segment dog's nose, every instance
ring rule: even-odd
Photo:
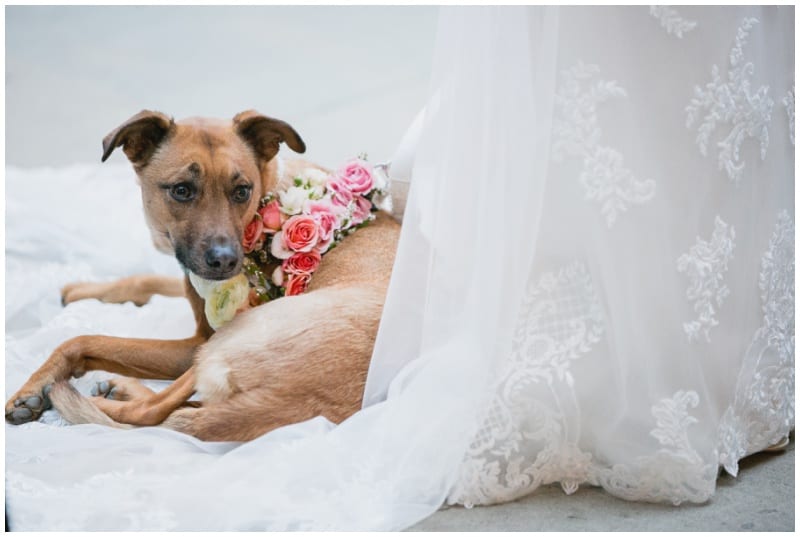
[[[228,244],[218,244],[210,247],[205,254],[205,260],[208,266],[209,267],[217,271],[226,271],[231,270],[237,265],[238,257],[232,246]]]

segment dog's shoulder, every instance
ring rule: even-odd
[[[358,284],[371,287],[386,288],[392,269],[400,231],[400,226],[392,216],[382,212],[378,212],[375,220],[347,237],[333,249],[326,254],[319,268],[309,284],[309,290],[317,289],[340,284]]]

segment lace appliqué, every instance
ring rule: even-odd
[[[691,31],[697,25],[696,21],[685,19],[679,15],[677,11],[668,6],[661,5],[659,6],[650,6],[649,11],[650,15],[658,19],[662,28],[664,28],[669,35],[674,35],[678,38],[682,38],[684,33]]]
[[[786,210],[779,214],[768,248],[762,258],[759,285],[762,300],[763,324],[756,332],[748,349],[738,378],[734,401],[722,417],[718,436],[720,461],[728,473],[735,476],[738,472],[738,461],[743,457],[775,443],[788,434],[794,423],[794,347],[795,343],[794,324],[794,223]]]
[[[573,380],[569,370],[570,362],[586,354],[601,338],[604,328],[602,311],[593,289],[590,275],[583,264],[574,263],[557,272],[545,274],[536,285],[530,285],[523,302],[512,342],[511,356],[495,387],[494,396],[481,427],[469,448],[460,470],[460,476],[448,499],[449,503],[461,503],[467,506],[508,501],[533,491],[541,485],[559,481],[567,494],[577,490],[578,484],[587,480],[592,455],[578,449],[576,433],[570,426],[568,416],[577,414],[578,408],[574,399]]]
[[[613,226],[619,214],[627,210],[629,205],[645,203],[654,197],[656,183],[651,180],[638,181],[630,170],[624,167],[623,156],[618,150],[599,144],[601,132],[597,116],[597,105],[613,97],[627,97],[626,91],[614,81],[595,79],[600,70],[597,66],[580,63],[571,69],[562,72],[562,85],[555,97],[558,114],[554,121],[553,130],[554,134],[553,159],[560,162],[568,155],[583,159],[583,168],[578,179],[585,190],[586,199],[598,202],[609,228]]]
[[[711,81],[703,88],[695,86],[694,97],[686,108],[687,116],[686,124],[689,129],[705,113],[699,126],[696,141],[703,156],[707,156],[708,146],[712,135],[720,124],[728,125],[730,129],[727,135],[716,144],[719,148],[718,161],[719,169],[724,170],[731,181],[737,183],[741,180],[745,163],[741,158],[740,148],[746,137],[757,138],[760,144],[760,152],[762,160],[766,157],[766,152],[769,141],[768,128],[774,103],[768,94],[768,86],[761,86],[754,94],[751,90],[751,77],[754,71],[753,63],[744,61],[743,48],[746,43],[750,30],[758,21],[753,18],[746,18],[737,32],[735,45],[730,52],[728,76],[726,82],[721,78],[720,70],[716,64],[711,69]]]
[[[697,392],[680,390],[671,397],[662,399],[652,407],[651,411],[657,426],[649,432],[662,446],[655,454],[639,457],[634,465],[618,464],[606,469],[600,469],[596,474],[597,483],[616,496],[629,500],[657,502],[669,501],[676,505],[687,500],[697,503],[706,501],[713,493],[717,475],[715,464],[703,464],[702,459],[690,442],[688,431],[690,425],[697,423],[697,419],[690,415],[688,409],[698,407],[699,399]]]
[[[546,274],[527,290],[513,338],[511,355],[495,386],[494,394],[483,421],[468,450],[460,468],[460,475],[447,499],[450,504],[458,503],[469,506],[510,501],[533,491],[542,485],[559,482],[567,494],[575,492],[582,483],[603,487],[616,496],[643,501],[680,503],[684,501],[703,502],[712,495],[717,474],[715,463],[706,464],[691,444],[688,429],[697,421],[687,410],[698,405],[698,393],[683,390],[656,402],[651,410],[656,425],[649,433],[661,446],[654,454],[639,457],[633,464],[608,464],[580,447],[580,411],[569,366],[576,360],[589,355],[605,336],[605,319],[589,273],[582,263],[573,263],[555,273]]]
[[[795,88],[793,84],[791,91],[790,89],[787,94],[782,101],[786,110],[787,115],[789,120],[789,132],[790,140],[793,146],[795,143],[795,138],[794,134],[795,126],[795,113],[794,108],[795,94]]]
[[[698,319],[684,323],[684,329],[689,341],[698,340],[702,332],[706,341],[710,341],[709,330],[717,324],[715,305],[719,308],[730,292],[723,278],[728,269],[728,263],[733,255],[735,233],[734,229],[717,216],[715,220],[715,227],[711,239],[707,242],[698,237],[696,243],[687,254],[680,256],[677,262],[678,272],[687,274],[690,282],[686,295],[688,300],[694,301],[694,310],[698,315]]]

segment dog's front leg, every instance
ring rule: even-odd
[[[88,370],[102,370],[132,377],[169,380],[179,378],[191,367],[196,349],[207,340],[207,335],[198,332],[197,336],[180,340],[133,339],[104,336],[79,336],[60,345],[14,396],[10,398],[5,407],[7,422],[19,424],[37,419],[47,406],[47,387],[56,381],[82,376]]]
[[[185,290],[184,279],[154,275],[137,275],[110,282],[76,282],[64,286],[61,291],[61,299],[63,305],[86,299],[96,299],[108,303],[118,303],[131,302],[140,307],[150,301],[153,295],[161,295],[173,297],[185,296]]]

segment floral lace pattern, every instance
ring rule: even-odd
[[[693,391],[678,390],[672,397],[662,399],[652,406],[651,412],[656,421],[656,427],[650,433],[662,447],[652,455],[640,457],[632,464],[617,464],[609,468],[599,469],[596,474],[597,483],[613,494],[625,499],[655,502],[669,501],[675,505],[688,501],[697,503],[705,501],[713,494],[718,468],[713,464],[706,464],[691,444],[688,433],[688,427],[698,420],[689,414],[688,407],[695,408],[699,405],[699,395]]]
[[[567,494],[577,490],[578,484],[587,480],[592,456],[578,449],[576,433],[570,429],[567,415],[578,411],[572,390],[573,380],[569,370],[570,363],[589,352],[600,340],[604,329],[602,311],[593,289],[590,274],[582,263],[573,263],[556,272],[544,274],[536,285],[529,285],[521,309],[513,339],[511,357],[499,377],[494,396],[482,426],[468,450],[458,482],[449,499],[449,503],[462,503],[467,506],[508,501],[532,491],[541,485],[559,481]]]
[[[759,279],[764,323],[756,332],[746,354],[744,363],[738,378],[734,402],[726,411],[721,421],[719,432],[720,462],[731,476],[738,474],[738,459],[775,443],[788,434],[794,424],[794,340],[794,223],[786,210],[778,215],[774,231],[767,250],[762,257]]]
[[[680,256],[677,262],[678,273],[686,273],[690,281],[686,294],[687,299],[694,302],[693,309],[699,315],[697,319],[684,323],[684,329],[689,341],[697,341],[702,333],[707,341],[710,341],[710,329],[718,324],[715,307],[720,307],[730,292],[723,278],[728,269],[728,263],[733,255],[735,233],[734,228],[717,216],[715,220],[715,226],[711,239],[707,242],[698,237],[695,245],[691,248],[689,253]]]
[[[553,147],[553,159],[560,163],[567,155],[582,159],[583,167],[578,180],[585,190],[585,198],[599,203],[607,224],[610,229],[620,213],[626,211],[629,205],[644,203],[652,199],[655,193],[655,182],[651,180],[638,181],[624,165],[623,155],[617,150],[599,143],[601,132],[597,116],[597,105],[615,97],[627,97],[627,92],[614,81],[595,79],[600,69],[595,65],[580,64],[562,72],[562,84],[555,98],[558,114],[553,123],[554,140]]]
[[[669,35],[674,35],[678,38],[682,38],[684,33],[691,31],[697,25],[696,21],[685,19],[674,9],[669,6],[661,5],[659,6],[650,6],[649,11],[650,15],[658,19],[661,25]]]
[[[685,387],[655,400],[650,410],[654,424],[648,435],[657,446],[642,455],[618,464],[587,448],[592,443],[580,435],[580,409],[571,368],[580,360],[590,359],[611,336],[590,274],[583,263],[572,264],[529,283],[516,328],[510,358],[498,376],[493,397],[463,461],[457,481],[447,500],[467,506],[511,501],[547,484],[558,483],[570,495],[582,484],[600,486],[615,495],[628,500],[674,503],[707,501],[714,492],[719,464],[735,476],[740,458],[777,442],[793,428],[794,414],[794,224],[787,210],[779,215],[767,250],[762,257],[759,281],[764,319],[745,355],[732,404],[712,427],[697,417],[702,392]],[[646,202],[654,197],[655,182],[635,180],[618,150],[602,145],[597,107],[610,99],[628,97],[618,82],[600,79],[598,66],[581,63],[561,73],[553,131],[553,161],[561,162],[568,157],[578,157],[583,164],[579,179],[588,200],[598,202],[609,229],[629,206]],[[745,165],[739,150],[748,137],[759,140],[761,159],[765,159],[773,104],[766,85],[753,89],[754,64],[744,61],[744,46],[757,19],[746,18],[738,30],[726,78],[714,64],[711,82],[695,89],[695,96],[686,108],[688,128],[698,124],[696,141],[704,157],[713,143],[719,148],[718,165],[735,185],[743,178]],[[682,324],[688,342],[711,341],[711,330],[718,325],[718,311],[731,293],[726,278],[736,244],[736,230],[717,214],[710,238],[697,237],[694,245],[677,258],[677,272],[689,278],[686,296],[696,316]],[[665,5],[649,10],[669,34],[680,38],[696,26]],[[794,145],[794,87],[783,100],[790,123],[790,138]],[[692,440],[694,434],[711,441],[700,452]],[[718,127],[729,129],[719,140],[714,138]],[[715,439],[703,436],[710,426]]]
[[[573,263],[555,273],[546,273],[525,295],[512,345],[512,354],[496,385],[492,401],[460,468],[460,475],[448,498],[450,504],[460,503],[468,507],[510,501],[533,491],[542,485],[558,482],[567,494],[575,492],[582,483],[603,487],[619,497],[641,501],[681,503],[685,501],[702,502],[712,495],[716,478],[716,465],[706,464],[691,444],[687,429],[698,421],[687,410],[698,406],[699,398],[697,392],[681,390],[656,402],[650,410],[656,426],[649,433],[662,447],[652,455],[639,457],[633,464],[609,464],[579,447],[580,431],[573,420],[580,414],[570,367],[574,361],[588,355],[604,336],[604,317],[588,271],[582,263]]]
[[[695,86],[694,96],[685,110],[687,114],[686,126],[690,128],[702,117],[702,122],[699,126],[696,141],[702,155],[706,156],[712,135],[720,125],[726,125],[729,130],[722,140],[715,144],[719,147],[718,160],[719,169],[724,170],[730,180],[736,184],[741,180],[745,163],[740,154],[740,147],[747,137],[757,138],[760,144],[760,152],[762,160],[766,157],[766,152],[769,141],[768,128],[774,102],[768,95],[769,88],[763,85],[755,92],[751,91],[751,77],[755,69],[753,63],[744,61],[743,48],[746,44],[750,30],[758,21],[754,18],[746,18],[738,30],[734,46],[730,52],[729,59],[730,64],[726,82],[721,76],[719,67],[714,63],[711,70],[711,80],[703,88]]]

